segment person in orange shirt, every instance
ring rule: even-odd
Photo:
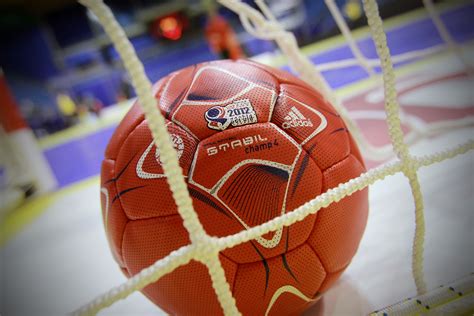
[[[231,59],[233,60],[246,57],[242,49],[234,30],[232,28],[228,21],[217,13],[215,9],[210,9],[209,12],[207,24],[205,28],[205,35],[212,51],[223,59]]]

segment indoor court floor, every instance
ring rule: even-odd
[[[108,248],[101,217],[99,180],[97,174],[103,151],[117,121],[127,108],[126,103],[109,110],[103,122],[87,123],[78,134],[69,131],[41,142],[61,186],[57,192],[30,202],[8,217],[2,226],[0,260],[2,292],[0,306],[3,315],[63,315],[72,311],[113,287],[125,281]],[[358,251],[352,263],[340,279],[306,315],[364,315],[417,295],[411,272],[411,249],[414,232],[414,205],[407,179],[398,173],[370,187],[370,214],[366,230]],[[472,208],[474,202],[474,156],[472,152],[419,170],[419,175],[425,200],[426,234],[424,271],[428,289],[433,289],[474,273],[474,237]],[[464,66],[456,56],[446,50],[441,53],[412,62],[397,66],[397,83],[400,94],[399,101],[405,112],[427,122],[474,116],[474,78],[465,74]],[[383,92],[377,83],[381,78],[368,78],[361,67],[351,67],[324,73],[373,145],[388,144],[387,128],[383,120]],[[387,21],[388,40],[393,54],[439,45],[441,40],[422,9]],[[464,43],[466,56],[474,66],[474,30],[469,26],[474,15],[474,3],[461,6],[444,8],[443,18],[457,41]],[[473,136],[472,129],[462,129],[420,141],[411,148],[414,154],[433,153],[462,143]],[[159,315],[157,308],[140,293],[135,293],[128,298],[101,312],[100,315]],[[319,63],[352,56],[342,37],[318,43],[304,49],[312,60]],[[362,50],[368,57],[375,58],[374,49],[366,29],[356,32]],[[282,67],[287,67],[280,57],[267,54],[256,58],[260,61]],[[368,168],[381,164],[367,160]]]

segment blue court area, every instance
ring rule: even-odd
[[[66,139],[54,145],[45,146],[44,153],[58,181],[59,187],[63,187],[86,178],[99,174],[105,148],[115,128],[116,124],[105,128],[97,129],[78,138]],[[395,55],[431,47],[442,44],[442,40],[431,20],[420,10],[418,18],[404,23],[399,23],[387,31],[388,41],[391,53]],[[473,3],[446,10],[442,14],[442,18],[451,34],[457,42],[464,43],[474,38],[474,28],[472,28],[472,18],[474,14],[474,5]],[[208,50],[206,46],[195,46],[188,51],[184,50],[179,54],[175,54],[156,60],[153,65],[148,64],[147,68],[156,69],[153,74],[149,74],[151,78],[159,78],[171,71],[188,65],[186,57],[189,53],[199,55],[199,50]],[[327,71],[323,73],[332,88],[337,89],[367,78],[367,74],[360,66],[354,66],[341,69]],[[315,64],[319,64],[354,57],[347,45],[343,44],[321,51],[317,51],[317,43],[314,48],[308,47],[306,51],[310,51],[310,58]],[[371,59],[377,57],[374,45],[369,33],[365,33],[358,41],[359,46],[364,55]]]

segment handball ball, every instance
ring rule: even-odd
[[[156,83],[153,88],[159,109],[164,117],[182,169],[195,210],[207,233],[212,236],[223,237],[256,226],[295,209],[329,189],[360,175],[366,168],[356,144],[340,116],[320,93],[299,79],[285,72],[251,61],[234,61],[215,61],[194,65],[172,73]],[[334,283],[348,266],[356,251],[367,222],[368,208],[368,193],[366,188],[334,203],[301,221],[221,252],[219,257],[239,311],[245,315],[298,315],[317,301]],[[114,133],[106,150],[101,172],[101,199],[106,232],[113,255],[125,275],[130,277],[177,249],[190,242],[163,172],[159,148],[155,147],[148,125],[139,104],[134,104]],[[221,315],[222,311],[211,284],[207,269],[202,263],[192,261],[142,289],[145,295],[167,313],[175,315]]]

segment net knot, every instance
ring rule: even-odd
[[[196,239],[193,244],[195,248],[195,255],[194,259],[207,265],[216,255],[220,251],[219,242],[218,238],[207,235],[203,235]]]

